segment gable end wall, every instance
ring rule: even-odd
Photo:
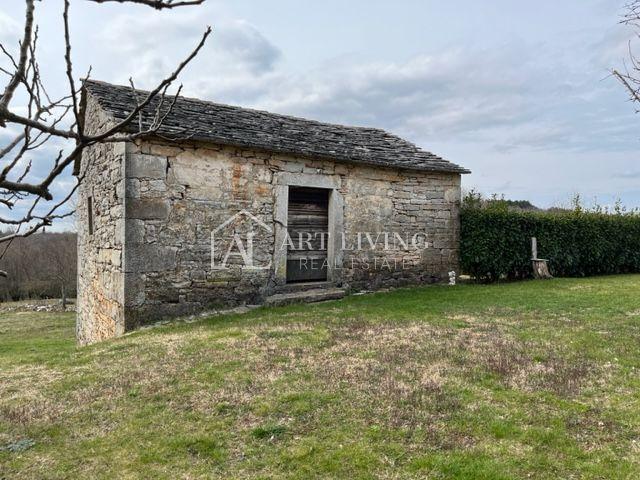
[[[81,345],[120,335],[125,332],[124,317],[124,276],[122,268],[124,241],[124,173],[125,143],[107,143],[92,146],[84,150],[79,173],[82,181],[78,190],[76,213],[78,240],[78,287],[76,337]],[[90,134],[105,130],[111,121],[97,106],[94,100],[88,95],[86,107],[86,132]],[[88,197],[92,198],[93,233],[89,232]]]

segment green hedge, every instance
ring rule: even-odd
[[[531,260],[531,237],[538,238],[538,257],[549,259],[549,266],[553,276],[569,276],[576,277],[592,275],[640,272],[640,215],[617,215],[587,212],[547,213],[515,211],[476,207],[464,207],[461,212],[461,264],[463,272],[483,281],[495,281],[502,278],[512,279],[525,278],[532,276]]]

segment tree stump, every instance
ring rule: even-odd
[[[548,263],[546,259],[532,259],[532,264],[534,276],[537,279],[549,279],[553,278],[549,271],[548,267]]]

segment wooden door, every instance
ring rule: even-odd
[[[288,247],[287,254],[287,283],[297,282],[325,281],[327,277],[327,250],[329,190],[303,187],[290,187],[288,202],[288,231],[291,242]]]

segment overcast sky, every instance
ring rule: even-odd
[[[424,148],[474,171],[463,179],[464,187],[531,201],[542,207],[565,204],[574,192],[609,205],[618,196],[629,206],[640,206],[640,117],[622,89],[607,72],[623,63],[633,31],[617,23],[626,0],[541,0],[534,2],[503,0],[445,2],[438,0],[325,0],[318,2],[291,0],[236,0],[225,2],[208,0],[205,5],[160,13],[145,7],[75,1],[72,5],[72,35],[77,76],[93,65],[92,78],[124,84],[131,74],[140,87],[154,86],[193,47],[207,24],[215,28],[208,44],[182,78],[186,95],[338,123],[381,127],[406,138]],[[37,20],[41,29],[41,60],[46,77],[58,88],[64,88],[64,73],[59,62],[62,44],[61,1],[49,0],[37,4]],[[18,39],[22,28],[23,2],[4,1],[0,7],[0,41],[10,44]]]

